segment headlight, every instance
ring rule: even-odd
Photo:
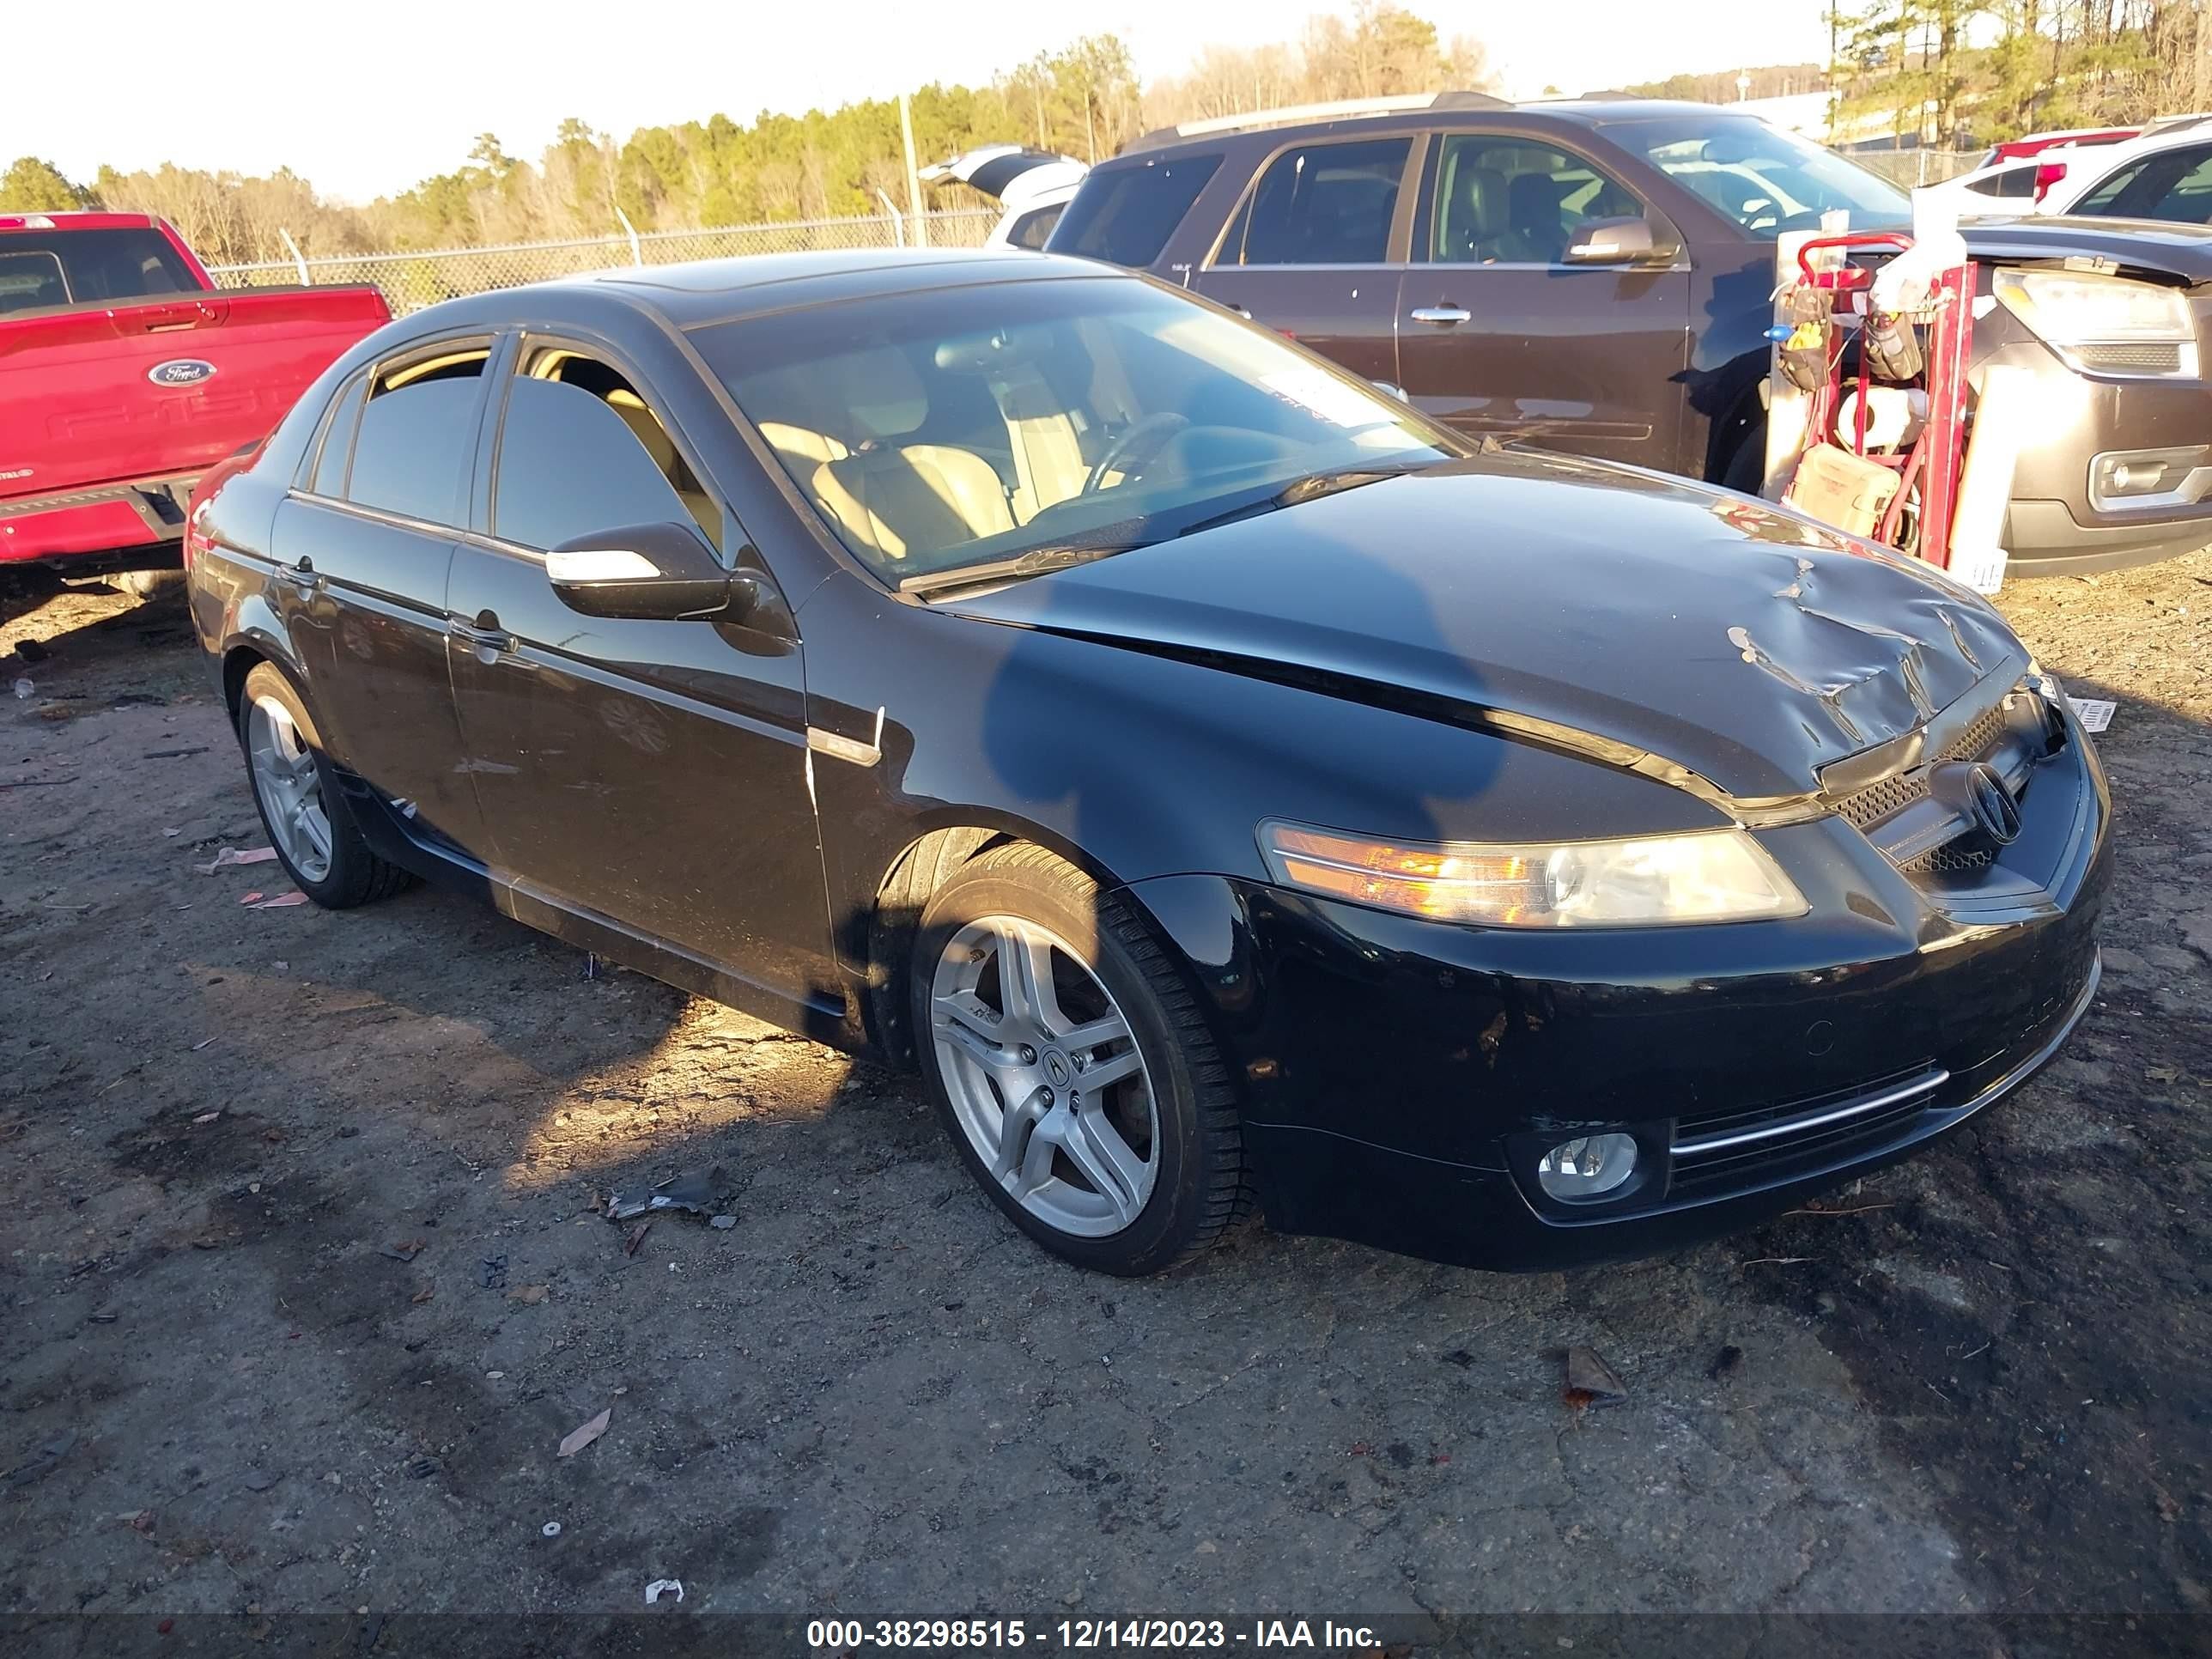
[[[2069,365],[2084,372],[2122,375],[2195,377],[2197,372],[2197,343],[2189,301],[2180,289],[2108,276],[2066,271],[2000,270],[1993,276],[1994,295],[2039,337],[2057,349]]]
[[[1800,915],[1809,908],[1790,880],[1752,836],[1733,829],[1671,836],[1545,844],[1382,842],[1279,823],[1261,826],[1261,843],[1275,878],[1282,885],[1429,919],[1503,927],[1608,927],[1736,921]]]

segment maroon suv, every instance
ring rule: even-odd
[[[1775,240],[1843,208],[1856,229],[1909,222],[1906,197],[1838,155],[1754,118],[1704,105],[1620,99],[1510,106],[1479,94],[1447,94],[1407,106],[1312,120],[1266,115],[1151,134],[1091,172],[1051,237],[1049,249],[1146,269],[1291,335],[1464,431],[1528,440],[1755,490],[1760,480]],[[2212,542],[2212,397],[2201,362],[2212,330],[2212,228],[2030,217],[1966,228],[1982,270],[1974,359],[2029,366],[2050,390],[2042,438],[2021,458],[2006,540],[2020,574],[2075,573],[2169,556]]]

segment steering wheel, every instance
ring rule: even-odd
[[[1121,472],[1126,478],[1142,471],[1142,463],[1152,459],[1171,438],[1192,424],[1187,416],[1172,411],[1161,411],[1139,419],[1115,439],[1088,474],[1080,493],[1086,495],[1098,492],[1109,473]],[[1139,458],[1139,464],[1133,466],[1127,464],[1133,456]]]

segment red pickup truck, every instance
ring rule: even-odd
[[[265,436],[314,378],[356,340],[389,319],[389,309],[374,287],[313,287],[220,290],[170,225],[144,215],[100,212],[0,215],[0,571],[37,564],[83,574],[175,566],[190,495],[202,474]]]

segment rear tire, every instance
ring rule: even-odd
[[[1083,1267],[1127,1277],[1160,1272],[1199,1255],[1252,1210],[1235,1093],[1193,996],[1134,906],[1041,847],[1012,843],[981,854],[937,890],[922,915],[909,973],[915,1045],[933,1102],[968,1170],[1018,1227],[1055,1254]]]
[[[317,905],[333,909],[350,908],[390,896],[413,884],[411,874],[374,854],[357,826],[303,699],[287,676],[264,661],[250,669],[241,687],[237,724],[257,808],[286,873]]]

